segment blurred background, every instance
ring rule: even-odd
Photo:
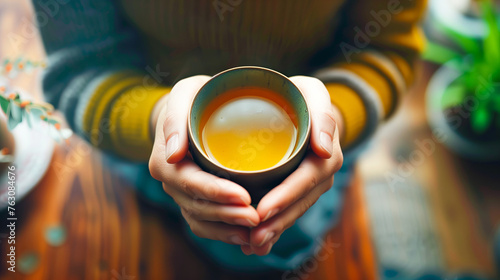
[[[276,272],[269,279],[500,279],[500,85],[500,33],[498,29],[499,13],[468,0],[431,0],[423,27],[428,40],[426,51],[418,65],[418,77],[396,115],[381,127],[359,162],[357,170],[359,177],[348,194],[341,223],[329,234],[336,245],[326,261],[316,261],[294,272],[295,278]],[[16,174],[24,188],[18,196],[16,239],[16,273],[7,272],[8,238],[10,234],[3,225],[0,231],[1,265],[0,278],[8,279],[233,279],[231,273],[214,268],[173,228],[178,221],[159,215],[154,207],[145,203],[130,189],[123,190],[124,181],[107,172],[106,160],[76,136],[57,134],[58,141],[47,140],[47,136],[55,133],[46,127],[29,129],[20,126],[15,137],[27,155],[17,162],[28,167]],[[42,101],[40,78],[44,60],[44,50],[33,22],[34,14],[29,0],[0,0],[0,87],[14,88],[23,96]],[[3,206],[1,224],[9,217]],[[18,138],[29,139],[20,144]]]

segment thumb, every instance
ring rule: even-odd
[[[328,91],[322,82],[316,78],[300,76],[290,78],[304,95],[311,113],[312,122],[311,133],[311,148],[317,155],[323,158],[329,158],[332,156],[334,148],[334,139],[335,131],[337,126],[332,107]]]
[[[159,124],[163,133],[158,133],[156,136],[164,139],[155,139],[166,144],[164,149],[166,161],[169,163],[176,163],[180,161],[186,156],[188,149],[188,138],[187,123],[189,110],[194,97],[199,90],[211,77],[206,76],[193,76],[179,81],[172,89],[166,103],[164,111],[159,120]]]

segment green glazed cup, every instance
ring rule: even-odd
[[[249,66],[231,68],[214,76],[196,93],[189,112],[188,122],[189,142],[190,151],[195,162],[204,170],[215,175],[232,181],[242,186],[250,193],[253,203],[257,203],[266,193],[279,184],[298,167],[307,152],[311,131],[311,116],[305,98],[296,85],[289,79],[280,73],[266,68]],[[267,169],[252,171],[244,171],[227,168],[207,156],[203,149],[199,135],[201,116],[208,104],[219,95],[229,90],[243,87],[259,87],[269,89],[283,96],[291,105],[296,115],[291,117],[296,118],[298,126],[296,144],[295,148],[287,160]]]

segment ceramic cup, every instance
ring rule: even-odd
[[[275,71],[266,68],[249,66],[244,66],[230,69],[213,76],[197,93],[194,98],[189,112],[188,125],[190,151],[195,162],[206,171],[239,184],[249,192],[253,203],[257,203],[266,193],[279,184],[296,169],[303,159],[307,151],[311,132],[311,116],[305,98],[299,89],[285,76]],[[272,90],[286,99],[293,109],[297,126],[296,142],[294,150],[287,159],[270,168],[254,171],[244,171],[227,168],[208,156],[203,150],[199,132],[201,115],[213,99],[224,92],[241,87],[258,87]]]

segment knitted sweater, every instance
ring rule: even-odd
[[[352,148],[366,139],[375,131],[378,123],[391,115],[413,77],[414,60],[423,47],[423,40],[418,25],[427,1],[397,0],[314,0],[309,1],[289,0],[144,0],[140,1],[128,0],[105,1],[101,0],[51,1],[33,0],[41,34],[48,57],[48,67],[43,78],[43,89],[47,100],[63,112],[72,128],[94,145],[132,160],[145,161],[150,155],[152,144],[149,121],[153,107],[160,97],[168,93],[172,85],[182,78],[198,74],[213,75],[222,70],[241,65],[252,65],[268,67],[288,75],[304,75],[315,76],[324,82],[331,96],[331,102],[338,107],[345,121],[345,134],[342,144],[345,149]]]

